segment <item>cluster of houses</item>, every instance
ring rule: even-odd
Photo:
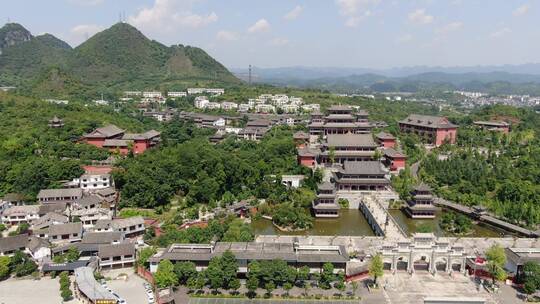
[[[263,94],[256,98],[251,98],[245,103],[238,103],[226,101],[224,102],[212,102],[205,96],[199,96],[194,99],[194,107],[198,109],[221,109],[229,111],[236,111],[242,113],[264,113],[268,114],[273,113],[286,113],[290,114],[302,112],[308,112],[317,111],[321,108],[319,104],[304,104],[303,99],[299,97],[290,97],[284,94],[278,94],[274,95],[268,94]]]
[[[136,255],[136,239],[145,232],[145,223],[143,217],[115,218],[118,196],[108,168],[100,168],[88,166],[85,173],[79,177],[64,183],[65,188],[57,189],[43,189],[38,194],[36,203],[29,202],[24,196],[17,194],[7,194],[0,202],[1,223],[10,231],[24,223],[28,225],[29,230],[20,235],[0,237],[0,255],[12,255],[18,250],[25,252],[37,262],[42,273],[66,271],[73,272],[76,268],[91,265],[95,269],[126,267],[134,266]],[[80,260],[62,263],[53,263],[53,257],[67,252],[74,247],[80,254]]]

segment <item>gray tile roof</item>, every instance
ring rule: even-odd
[[[380,132],[375,136],[379,139],[395,139],[395,135],[394,137],[392,134],[385,132]]]
[[[331,134],[327,135],[326,145],[330,147],[334,146],[335,147],[372,147],[374,148],[378,146],[373,139],[372,134],[354,134],[348,133],[350,134]]]
[[[22,235],[3,237],[0,238],[0,253],[18,250],[21,249],[25,249],[28,242],[28,234],[24,234]]]
[[[39,212],[39,208],[41,208],[37,205],[23,205],[19,206],[13,206],[9,208],[3,212],[3,216],[22,215],[34,214],[38,214]]]
[[[37,196],[38,199],[45,198],[51,198],[72,197],[79,197],[79,199],[82,195],[82,190],[79,188],[67,188],[63,189],[46,189],[40,190],[40,191]]]
[[[28,242],[26,246],[31,252],[34,252],[40,249],[41,248],[49,248],[51,244],[46,240],[44,239],[33,236],[30,236],[28,240]]]
[[[25,200],[25,196],[23,194],[17,193],[7,193],[2,199],[3,201],[12,202],[24,201]]]
[[[94,302],[98,299],[103,300],[117,300],[113,295],[96,281],[94,277],[94,272],[92,268],[88,267],[79,267],[74,270],[75,274],[75,279],[78,289],[89,299]]]
[[[86,196],[76,201],[76,204],[82,208],[83,208],[94,205],[97,206],[103,201],[99,196],[95,195],[88,195],[90,196]]]
[[[130,243],[121,243],[123,244],[103,245],[99,246],[98,255],[101,258],[106,258],[120,256],[131,255],[135,258],[135,248],[134,244]]]
[[[78,222],[76,223],[69,223],[63,224],[53,225],[49,227],[49,236],[57,235],[74,234],[82,234],[82,230],[83,228],[82,223]]]
[[[109,196],[115,194],[116,194],[116,190],[113,188],[111,187],[96,191],[97,194],[103,196]]]
[[[446,117],[432,116],[424,115],[412,114],[403,120],[398,122],[405,124],[425,127],[432,128],[453,128],[457,127],[457,126],[449,122]]]
[[[376,175],[385,174],[386,172],[382,168],[380,161],[345,161],[344,166],[343,173],[348,174]]]
[[[123,238],[123,236],[121,232],[86,232],[83,237],[82,239],[82,243],[89,244],[110,244],[117,241],[121,241]]]
[[[43,216],[44,215],[51,212],[59,213],[63,213],[66,209],[66,205],[67,204],[59,202],[61,203],[48,203],[43,205],[39,205],[39,215]]]
[[[125,131],[116,126],[111,124],[112,125],[109,125],[104,127],[98,128],[92,132],[84,136],[86,137],[93,138],[97,137],[100,138],[102,137],[109,138],[121,135]]]
[[[403,153],[396,150],[392,148],[385,148],[384,151],[384,155],[392,158],[399,157],[405,157],[407,156]]]
[[[328,111],[352,111],[352,108],[350,106],[346,105],[333,105],[328,108]]]
[[[335,187],[332,183],[328,182],[325,182],[318,185],[318,190],[325,190],[329,191],[330,190],[334,190],[335,188]]]

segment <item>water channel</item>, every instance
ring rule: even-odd
[[[296,232],[283,232],[277,229],[269,220],[261,218],[252,221],[251,227],[256,235],[310,235],[333,236],[341,235],[358,236],[373,236],[374,234],[362,213],[358,210],[352,209],[344,209],[340,211],[340,217],[332,219],[318,218],[314,219],[314,224],[312,228],[306,231]],[[410,219],[402,210],[390,210],[390,213],[400,226],[409,234],[416,233],[421,226],[429,226],[436,236],[453,236],[453,235],[441,229],[438,223],[442,213],[451,211],[442,210],[438,211],[435,219]],[[471,232],[465,236],[472,237],[501,237],[510,233],[482,223],[477,223],[473,222]]]

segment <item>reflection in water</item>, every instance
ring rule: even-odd
[[[263,219],[253,220],[251,225],[254,233],[257,235],[310,235],[333,236],[337,235],[352,236],[374,236],[373,232],[360,210],[344,209],[340,211],[340,217],[333,219],[325,219],[318,218],[314,219],[314,227],[306,231],[292,232],[283,232],[274,227],[270,220]],[[406,233],[411,234],[417,232],[418,228],[422,226],[429,226],[434,233],[438,236],[453,236],[453,235],[441,229],[438,223],[443,213],[453,211],[437,211],[435,219],[412,219],[406,216],[406,214],[400,210],[389,210],[392,216],[405,231]],[[488,225],[481,223],[480,224],[474,223],[472,226],[472,232],[465,236],[472,237],[499,237],[510,234],[509,233]]]
[[[410,219],[402,210],[391,210],[389,211],[392,216],[405,231],[406,233],[411,234],[416,232],[422,226],[429,226],[435,235],[440,236],[455,236],[443,230],[439,225],[439,221],[443,213],[448,212],[454,212],[445,210],[437,211],[435,219]],[[472,231],[464,236],[471,237],[499,237],[503,236],[507,233],[496,228],[482,223],[478,224],[473,222]]]
[[[340,217],[332,219],[324,219],[318,218],[314,219],[314,224],[312,228],[306,231],[294,232],[285,232],[279,231],[268,219],[263,219],[253,220],[252,224],[253,232],[257,235],[323,235],[330,236],[339,235],[362,236],[373,236],[374,234],[371,228],[362,214],[359,210],[348,209],[340,210]]]

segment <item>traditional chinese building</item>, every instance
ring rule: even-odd
[[[401,152],[398,151],[393,148],[385,148],[383,151],[384,163],[390,170],[391,171],[399,171],[405,168],[407,156]]]
[[[375,151],[378,146],[375,142],[370,134],[358,134],[349,133],[345,134],[330,134],[326,136],[326,139],[322,145],[319,157],[319,163],[323,164],[328,163],[343,163],[346,161],[366,161],[373,160],[373,156],[375,155]]]
[[[326,181],[325,183],[318,185],[317,195],[316,199],[312,203],[312,207],[315,217],[338,217],[340,208],[339,204],[336,203],[336,197],[334,185]]]
[[[384,190],[389,186],[390,182],[386,176],[387,172],[382,168],[382,164],[378,161],[345,161],[343,168],[334,173],[334,178],[337,190],[350,191],[371,191]]]
[[[446,142],[454,144],[456,140],[457,130],[457,126],[453,124],[445,117],[430,116],[422,115],[412,114],[403,120],[399,121],[399,127],[401,132],[413,134],[417,135],[426,142],[434,145],[439,146]]]
[[[376,139],[380,146],[384,148],[395,148],[396,144],[396,139],[392,134],[385,132],[381,132],[375,135]]]
[[[419,219],[431,218],[435,217],[436,208],[433,204],[433,197],[431,193],[431,188],[427,185],[422,183],[414,188],[412,193],[413,199],[407,202],[408,205],[405,209],[406,213],[412,218],[414,219],[421,218]]]
[[[472,123],[478,127],[486,130],[500,132],[507,134],[510,130],[510,126],[507,122],[501,121],[476,121]]]
[[[293,134],[293,139],[297,148],[299,148],[306,147],[306,146],[309,142],[309,134],[306,134],[308,133],[301,131],[299,131]]]
[[[50,120],[49,121],[48,126],[51,128],[62,128],[64,125],[64,123],[62,119],[60,119],[56,116],[55,116]]]
[[[160,132],[153,130],[148,131],[144,133],[128,133],[114,125],[110,125],[95,130],[88,134],[84,135],[82,140],[87,143],[97,147],[109,149],[112,152],[118,152],[119,154],[126,155],[131,151],[135,154],[139,154],[156,145],[161,141]]]
[[[310,135],[316,135],[320,136],[324,135],[333,134],[362,133],[369,133],[372,127],[368,120],[368,113],[361,110],[355,113],[352,107],[345,105],[334,105],[328,108],[328,113],[325,117],[318,111],[311,113],[311,121],[309,125]]]
[[[306,147],[302,147],[304,148],[299,148],[297,151],[297,159],[299,164],[310,168],[314,168],[315,167],[317,163],[317,159],[318,155],[320,152],[319,150]]]

